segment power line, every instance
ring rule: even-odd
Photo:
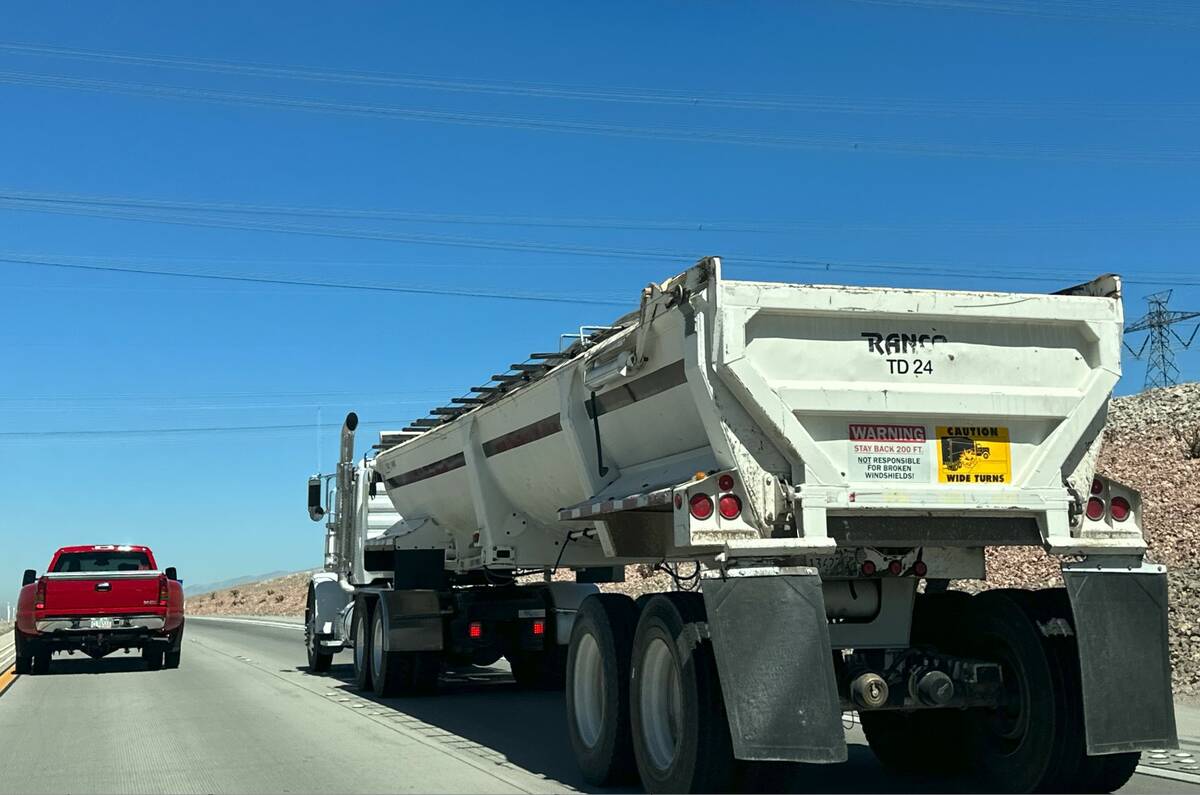
[[[51,430],[25,431],[0,431],[0,438],[10,439],[75,437],[82,438],[145,437],[205,434],[310,431],[317,429],[327,429],[340,428],[342,423],[307,424],[296,424],[186,427],[115,429]],[[388,420],[366,423],[359,423],[361,427],[397,428],[407,425],[407,421]]]
[[[1179,370],[1175,363],[1176,348],[1187,349],[1195,339],[1200,328],[1198,323],[1186,341],[1173,327],[1190,319],[1200,318],[1200,312],[1173,311],[1166,308],[1172,294],[1172,289],[1152,294],[1146,297],[1150,310],[1141,318],[1126,326],[1124,333],[1149,332],[1141,347],[1136,351],[1125,342],[1127,349],[1137,358],[1141,358],[1148,344],[1150,348],[1144,385],[1145,389],[1171,386],[1178,383]]]
[[[68,77],[64,76],[11,71],[0,73],[0,83],[158,98],[179,99],[229,105],[296,110],[315,113],[548,132],[695,143],[724,144],[792,150],[838,151],[848,153],[869,152],[937,157],[1119,162],[1149,164],[1191,163],[1200,160],[1200,151],[1164,148],[1152,150],[1073,149],[1026,144],[998,144],[990,141],[972,145],[912,142],[844,136],[788,136],[769,133],[670,127],[644,127],[593,122],[432,110],[361,103],[348,103],[298,97],[269,95]]]
[[[111,265],[94,265],[8,257],[0,257],[0,263],[16,264],[38,267],[196,279],[344,290],[494,299],[503,300],[617,306],[627,305],[628,301],[577,296],[412,286],[378,285],[231,274],[218,274],[126,267]]]
[[[1191,28],[1200,27],[1200,17],[1193,13],[1146,14],[1146,5],[1138,4],[1129,7],[1119,4],[1095,2],[1054,2],[1050,0],[1037,0],[1032,4],[1016,2],[989,2],[985,0],[851,0],[856,2],[874,5],[921,8],[935,10],[956,10],[981,12],[1009,16],[1020,16],[1113,23],[1124,23]],[[1160,7],[1166,4],[1155,3]]]
[[[743,110],[800,111],[853,114],[972,116],[1051,116],[1063,113],[1106,117],[1133,115],[1143,119],[1148,114],[1189,117],[1200,111],[1200,104],[1184,102],[1143,103],[1115,102],[1091,103],[1068,99],[1056,99],[1039,102],[966,98],[948,102],[906,97],[853,99],[833,96],[730,93],[698,89],[670,89],[643,87],[606,87],[543,82],[478,80],[423,75],[326,69],[300,65],[272,64],[70,48],[22,42],[0,42],[0,51],[8,53],[208,73],[380,87],[628,104],[648,104],[691,107],[719,107]]]
[[[353,208],[246,203],[226,201],[173,200],[135,197],[28,191],[0,188],[0,200],[50,206],[99,206],[136,210],[197,212],[221,215],[259,215],[394,221],[404,223],[450,224],[496,226],[699,232],[780,233],[818,229],[835,229],[896,232],[928,229],[975,232],[1022,230],[1036,231],[1110,229],[1117,227],[1160,230],[1200,228],[1200,222],[1193,219],[1173,219],[1150,221],[1132,221],[1117,219],[1092,220],[1088,219],[1055,222],[1023,221],[1005,223],[940,221],[895,223],[858,223],[816,218],[773,221],[738,219],[639,219],[608,217],[560,217],[418,212],[389,208]]]

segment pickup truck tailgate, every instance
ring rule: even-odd
[[[105,614],[139,613],[158,606],[160,571],[137,571],[133,572],[106,572],[52,573],[46,574],[45,615],[96,615]]]

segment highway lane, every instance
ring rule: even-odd
[[[77,656],[56,658],[49,677],[20,677],[0,701],[0,792],[310,792],[314,791],[545,792],[588,788],[578,777],[563,728],[565,718],[562,694],[518,691],[501,667],[447,677],[438,696],[380,700],[359,694],[351,687],[348,655],[339,655],[329,676],[309,675],[298,628],[215,620],[195,620],[188,623],[182,666],[174,671],[145,672],[137,656],[116,655],[98,662]],[[875,761],[857,728],[850,728],[850,763],[833,766],[766,766],[755,769],[746,783],[751,789],[821,792],[920,792],[953,789],[935,780],[891,776]],[[1200,785],[1138,774],[1123,792],[1200,792]]]

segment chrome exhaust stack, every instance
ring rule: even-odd
[[[341,430],[339,458],[336,473],[336,514],[332,524],[335,537],[334,549],[337,556],[337,573],[346,578],[352,576],[355,547],[355,540],[350,532],[353,526],[355,473],[354,458],[354,441],[358,420],[356,413],[350,411],[347,415]]]

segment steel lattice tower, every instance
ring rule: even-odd
[[[1149,345],[1149,351],[1144,388],[1166,387],[1177,384],[1179,371],[1175,363],[1176,344],[1182,349],[1187,349],[1195,339],[1200,328],[1199,323],[1186,340],[1172,327],[1189,319],[1200,317],[1200,312],[1187,312],[1168,310],[1167,305],[1173,291],[1169,290],[1146,296],[1148,311],[1143,317],[1127,325],[1124,330],[1126,334],[1147,330],[1148,336],[1136,351],[1125,342],[1126,348],[1139,360]]]

